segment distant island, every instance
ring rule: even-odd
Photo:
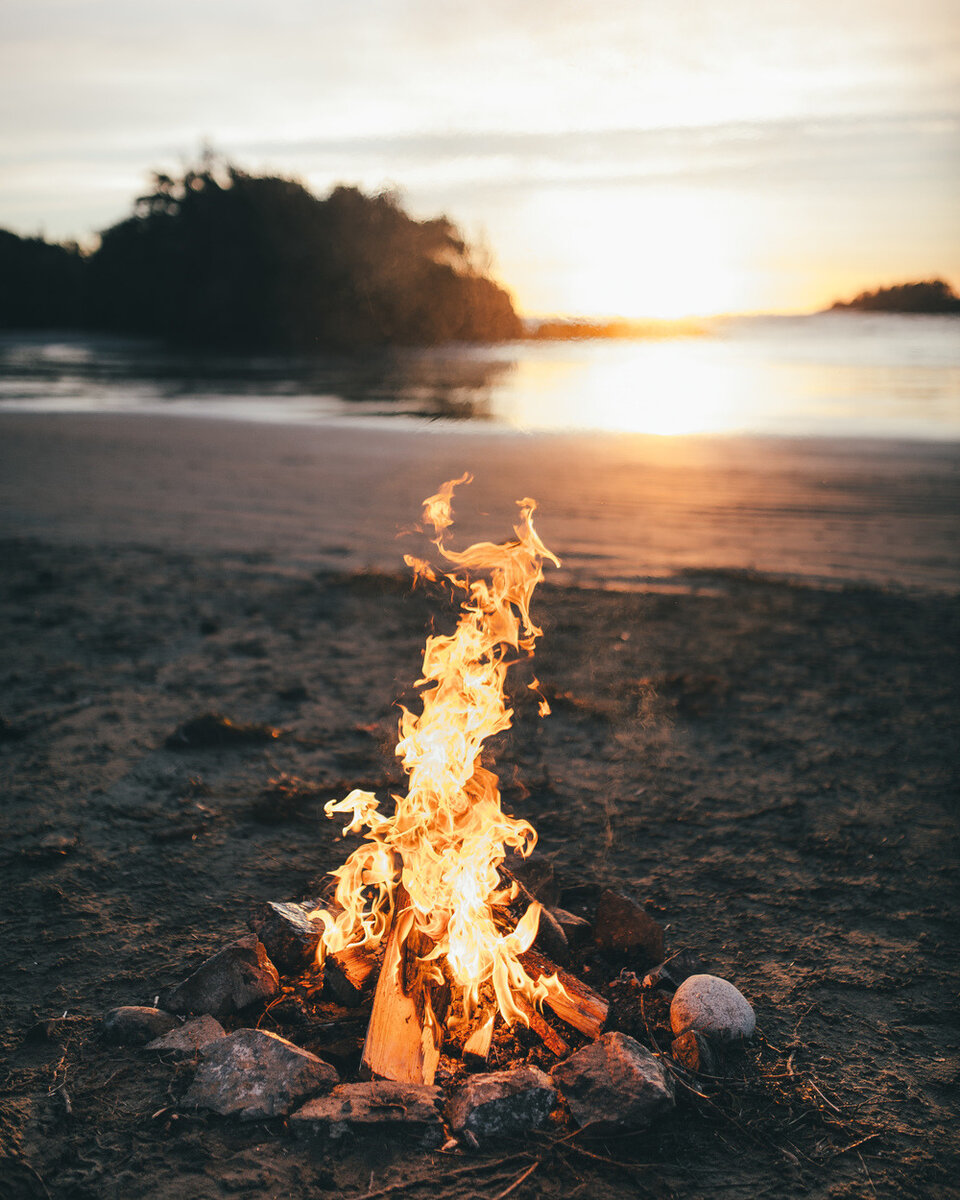
[[[831,305],[830,311],[848,311],[930,314],[960,314],[960,299],[947,282],[941,279],[900,284],[863,292],[847,302],[837,301]]]
[[[638,320],[616,319],[603,321],[580,317],[560,318],[559,317],[527,320],[526,335],[528,339],[558,341],[607,339],[614,340],[638,340],[648,338],[695,337],[704,335],[703,323],[688,319],[654,319]]]
[[[155,173],[150,192],[135,201],[132,215],[101,233],[96,248],[86,253],[73,243],[58,245],[0,230],[0,328],[69,328],[160,337],[181,345],[212,348],[290,351],[511,340],[525,333],[509,294],[485,273],[474,250],[445,216],[419,222],[406,214],[393,192],[368,195],[353,187],[339,186],[321,200],[295,179],[249,174],[209,153],[200,164],[177,177]]]

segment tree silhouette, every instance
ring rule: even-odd
[[[478,270],[461,235],[445,217],[419,223],[404,212],[395,194],[366,195],[353,187],[336,187],[327,199],[318,199],[296,180],[251,174],[209,158],[179,178],[155,174],[151,191],[136,201],[133,215],[102,233],[100,246],[89,262],[90,321],[103,328],[160,335],[190,345],[301,350],[327,346],[347,348],[373,344],[432,344],[454,340],[495,341],[521,336],[521,325],[507,293]]]
[[[942,278],[927,281],[900,284],[862,292],[849,302],[836,301],[831,307],[831,311],[838,310],[930,314],[960,313],[960,299]]]

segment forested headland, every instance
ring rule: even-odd
[[[153,336],[190,346],[295,351],[375,345],[431,345],[455,341],[499,341],[522,337],[522,326],[508,293],[487,275],[476,252],[446,216],[420,222],[407,214],[395,193],[368,195],[353,187],[337,186],[325,199],[316,196],[297,180],[250,173],[207,156],[202,164],[175,177],[156,173],[149,192],[135,201],[132,215],[100,233],[96,246],[86,253],[73,243],[61,245],[0,230],[0,329],[65,328]]]
[[[830,311],[849,311],[930,314],[960,314],[960,299],[942,278],[924,281],[899,284],[862,292],[848,302],[837,301],[832,304]]]

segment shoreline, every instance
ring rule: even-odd
[[[481,427],[301,426],[126,412],[119,414],[0,414],[0,535],[102,545],[138,544],[216,553],[263,552],[314,568],[402,570],[403,547],[396,535],[418,519],[420,501],[444,480],[471,470],[476,481],[457,496],[458,536],[465,540],[509,533],[516,499],[530,494],[539,502],[538,529],[564,563],[562,582],[608,589],[690,582],[690,575],[748,573],[815,586],[871,585],[908,591],[960,593],[960,551],[955,532],[960,503],[960,444],[851,439],[531,433]]]

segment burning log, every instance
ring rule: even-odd
[[[463,1057],[465,1061],[481,1066],[486,1064],[489,1056],[496,1017],[496,1013],[491,1013],[487,1019],[467,1038],[463,1048]]]
[[[432,1084],[439,1060],[443,1036],[443,1026],[449,1001],[449,989],[435,963],[423,963],[423,957],[433,949],[433,943],[414,927],[408,894],[400,884],[395,895],[396,907],[377,986],[362,1057],[363,1069],[373,1075],[399,1083]]]
[[[558,967],[536,949],[531,949],[520,956],[520,962],[531,978],[556,974],[562,987],[560,991],[551,991],[545,1002],[559,1018],[585,1036],[593,1040],[600,1036],[610,1008],[608,1002],[581,980]]]
[[[537,1035],[550,1052],[561,1058],[566,1057],[570,1051],[569,1045],[547,1023],[539,1012],[521,997],[517,1001],[517,1005],[526,1017],[529,1028]]]
[[[339,1003],[345,1007],[358,1007],[363,1001],[364,993],[371,981],[377,965],[376,954],[361,947],[348,947],[340,951],[327,953],[324,962],[324,989]]]

